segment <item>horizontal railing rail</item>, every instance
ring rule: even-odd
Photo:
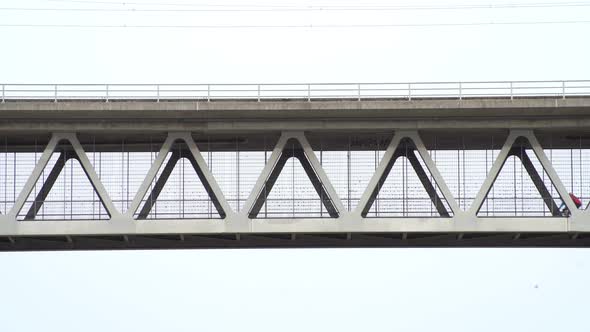
[[[569,80],[565,81],[510,81],[466,82],[418,82],[396,83],[305,83],[283,84],[276,83],[266,84],[0,84],[2,102],[14,100],[51,100],[55,102],[65,100],[99,100],[107,102],[111,100],[203,100],[207,101],[229,99],[265,100],[278,99],[299,99],[309,101],[323,99],[350,99],[354,100],[375,99],[448,98],[454,99],[491,97],[496,98],[544,97],[562,98],[580,96],[590,96],[590,80]]]

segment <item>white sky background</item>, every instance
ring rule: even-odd
[[[86,82],[99,83],[173,83],[368,82],[555,79],[587,79],[590,75],[588,39],[590,23],[581,24],[511,25],[456,26],[448,27],[342,28],[219,29],[77,28],[1,28],[2,51],[2,81],[13,83],[47,82],[70,83]],[[194,12],[124,12],[0,11],[0,24],[165,25],[285,25],[466,23],[562,21],[590,20],[590,6],[536,8],[441,10],[340,11]],[[125,9],[203,9],[195,6],[150,6],[32,0],[1,0],[2,7]],[[295,5],[300,9],[304,6],[367,5],[362,2],[342,0],[322,1],[233,1],[177,0],[172,3],[214,4],[221,9],[235,8],[235,4],[252,5]],[[372,1],[367,4],[378,6],[448,6],[503,3],[541,3],[533,0],[493,1]],[[159,2],[155,0],[135,0],[134,3]]]
[[[590,260],[587,250],[505,249],[367,249],[363,250],[289,250],[0,253],[2,296],[0,307],[1,331],[236,331],[584,331],[589,286]],[[554,6],[542,8],[349,11],[186,12],[16,11],[5,8],[199,9],[195,6],[162,6],[163,0],[133,1],[138,4],[0,0],[0,81],[8,83],[200,83],[361,82],[590,79],[589,50],[590,23],[559,24],[391,27],[361,28],[194,28],[203,25],[327,25],[536,22],[590,21],[590,1],[583,6]],[[351,6],[445,6],[510,3],[538,3],[542,1],[372,1],[368,4],[355,1],[203,1],[175,0],[175,4],[214,4],[226,9],[240,5]],[[192,28],[8,27],[15,24],[58,25],[188,25]],[[149,6],[139,4],[148,2],[160,4]]]

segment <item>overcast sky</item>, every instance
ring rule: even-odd
[[[370,1],[235,1],[175,0],[173,5],[163,5],[164,0],[98,1],[0,0],[0,81],[7,83],[174,83],[366,82],[590,79],[588,38],[590,2],[525,1]],[[2,300],[0,304],[0,330],[5,331],[285,331],[584,331],[590,262],[588,250],[506,249],[345,249],[339,250],[228,250],[112,252],[0,253]],[[169,11],[189,8],[189,12]]]

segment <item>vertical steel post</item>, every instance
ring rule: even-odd
[[[411,100],[412,96],[411,89],[411,83],[408,83],[408,100],[412,101]]]
[[[106,100],[104,101],[108,102],[109,100],[109,87],[108,83],[105,87],[106,96]]]
[[[157,102],[160,102],[160,85],[158,85],[160,84],[156,85],[157,93]]]
[[[510,99],[513,100],[513,82],[511,82],[509,83],[510,89]]]
[[[309,83],[307,86],[307,98],[309,102],[311,99],[311,86]]]
[[[565,81],[562,81],[562,99],[565,99],[566,98],[565,91]]]
[[[357,84],[357,89],[358,101],[361,101],[361,84]]]
[[[5,101],[5,86],[6,85],[2,84],[2,103],[6,102]]]
[[[462,100],[462,84],[461,82],[457,83],[459,84],[459,100]]]
[[[257,86],[257,101],[260,102],[260,90],[261,88],[259,83]]]
[[[208,83],[207,88],[207,100],[209,103],[210,99],[210,86]]]
[[[54,102],[57,102],[57,84],[55,84],[54,87]]]

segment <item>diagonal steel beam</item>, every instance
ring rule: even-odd
[[[441,217],[451,217],[445,206],[442,200],[438,194],[435,187],[432,184],[427,174],[422,166],[420,162],[414,153],[414,149],[404,156],[409,160],[411,165],[425,189],[429,196],[433,204],[436,208],[438,212]]]
[[[440,173],[435,163],[432,159],[425,146],[418,132],[416,131],[410,131],[407,135],[413,142],[417,150],[425,164],[432,177],[435,181],[443,196],[449,206],[451,210],[455,215],[459,214],[463,212],[459,206],[454,196],[448,187],[444,179]]]
[[[233,215],[234,213],[217,182],[211,172],[206,162],[190,133],[183,133],[178,136],[186,143],[190,153],[187,154],[187,155],[201,182],[207,191],[208,194],[219,214],[221,218],[226,218],[227,215]]]
[[[209,197],[221,218],[225,218],[229,207],[224,207],[221,202],[220,199],[215,192],[211,184],[208,180],[206,174],[192,154],[187,154],[186,157],[190,162],[192,166],[196,172],[201,182],[209,196]]]
[[[55,149],[61,138],[59,134],[53,134],[50,140],[44,150],[41,156],[27,180],[8,215],[12,219],[16,219],[17,215],[22,209],[28,197],[33,190],[36,183],[40,177],[44,169],[48,163]]]
[[[73,157],[71,153],[66,152],[62,152],[56,162],[53,166],[49,174],[45,180],[40,190],[37,194],[24,219],[25,220],[34,220],[37,214],[41,209],[48,195],[59,176],[65,165],[67,161]]]
[[[162,159],[155,162],[150,172],[153,171],[154,175],[149,177],[153,180],[158,169],[163,164],[163,160],[169,151],[171,151],[173,144],[178,141],[184,141],[186,147],[181,150],[173,150],[172,154],[155,184],[140,212],[137,219],[146,219],[165,185],[168,180],[178,161],[182,158],[188,159],[200,180],[213,204],[221,218],[225,218],[231,209],[223,197],[220,190],[211,175],[207,173],[207,166],[199,151],[191,137],[184,134],[170,134],[168,138],[163,146],[157,159]],[[200,157],[200,162],[196,157]],[[144,192],[148,192],[146,187]]]
[[[547,157],[542,147],[534,134],[532,130],[526,130],[522,136],[526,138],[530,142],[531,147],[538,159],[541,165],[548,176],[563,202],[565,203],[569,210],[572,215],[576,215],[582,212],[578,210],[573,201],[569,196],[569,194],[566,188],[563,184],[549,159]]]
[[[305,154],[303,149],[300,145],[293,150],[293,157],[297,158],[300,162],[306,174],[310,180],[328,213],[332,218],[338,218],[339,214],[332,201],[328,193],[325,188]]]
[[[333,186],[329,178],[325,172],[322,166],[315,153],[303,132],[299,132],[294,135],[303,149],[304,154],[310,165],[314,171],[315,176],[317,176],[319,183],[323,185],[323,189],[327,192],[327,198],[331,199],[330,201],[334,206],[336,211],[341,215],[348,213],[347,209],[344,206],[337,192]]]
[[[553,216],[560,216],[561,214],[557,205],[553,199],[550,192],[547,188],[543,180],[534,166],[530,158],[524,149],[525,148],[514,147],[509,151],[509,156],[511,155],[516,157],[520,159],[523,165],[541,196],[547,207],[551,212]]]
[[[361,217],[366,217],[391,171],[397,160],[401,157],[407,158],[432,202],[441,217],[451,217],[436,189],[431,182],[427,174],[415,154],[415,148],[403,149],[398,147],[384,169],[376,185],[373,189],[366,204],[361,212]]]
[[[366,217],[378,195],[396,161],[403,155],[403,151],[397,147],[392,156],[386,163],[380,175],[376,184],[371,191],[370,194],[365,202],[361,211],[361,215],[364,219]]]
[[[508,136],[501,150],[493,164],[485,180],[473,201],[470,207],[469,212],[470,216],[476,216],[482,206],[484,201],[492,187],[496,179],[504,165],[508,157],[513,144],[519,135],[515,132],[511,132]]]
[[[75,157],[79,162],[87,177],[109,216],[112,217],[119,214],[106,190],[95,171],[76,135],[77,134],[67,134],[66,138],[70,143],[74,149]]]
[[[138,219],[146,219],[157,200],[162,190],[170,176],[177,163],[180,158],[180,154],[176,151],[174,151],[171,156],[168,160],[162,172],[158,178],[154,186],[142,208],[137,218]]]
[[[382,186],[384,182],[383,174],[389,174],[390,171],[393,164],[392,160],[397,158],[396,154],[399,143],[406,135],[396,132],[389,144],[377,168],[371,178],[356,207],[354,213],[358,216],[366,216],[376,197],[376,192],[378,193],[378,188]]]
[[[142,200],[145,196],[152,182],[157,175],[157,173],[164,162],[166,157],[172,146],[176,138],[169,134],[168,136],[162,145],[159,152],[135,195],[133,200],[130,205],[126,213],[128,216],[133,216],[137,210],[138,210]]]
[[[253,205],[248,214],[248,218],[256,218],[269,195],[272,189],[290,156],[286,155],[283,151],[274,166],[274,167],[265,182],[262,189],[259,193]]]
[[[259,198],[266,190],[266,184],[283,154],[283,150],[289,137],[289,136],[283,133],[274,147],[270,157],[266,163],[253,188],[249,196],[244,205],[243,212],[241,213],[247,213],[248,218],[255,218],[251,217],[252,211],[257,210],[257,212],[253,215],[257,215],[260,209],[262,205],[258,202]],[[264,203],[266,197],[261,201]],[[257,207],[259,203],[260,207]]]

